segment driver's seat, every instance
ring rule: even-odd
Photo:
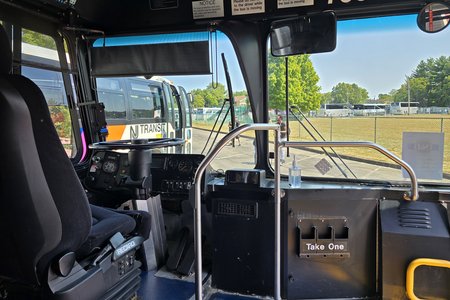
[[[10,299],[125,299],[135,293],[139,284],[140,263],[135,261],[135,251],[143,242],[143,237],[131,235],[136,223],[132,217],[96,207],[90,208],[86,195],[60,141],[52,122],[44,96],[40,90],[33,82],[22,76],[9,74],[12,64],[12,57],[8,37],[0,24],[0,119],[2,147],[0,147],[0,154],[3,160],[0,170],[0,296]]]

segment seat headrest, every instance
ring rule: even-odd
[[[0,23],[0,74],[9,74],[11,70],[12,66],[12,53],[9,39],[3,26]]]

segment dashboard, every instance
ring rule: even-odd
[[[201,163],[205,155],[193,154],[175,154],[153,153],[150,166],[151,178],[152,176],[151,189],[152,193],[156,193],[166,195],[188,195],[191,188],[194,176],[200,163]],[[128,154],[114,151],[98,151],[92,156],[89,169],[89,173],[85,182],[87,188],[91,190],[102,192],[106,191],[108,192],[123,191],[130,188],[125,185],[130,173],[130,166],[128,160]]]

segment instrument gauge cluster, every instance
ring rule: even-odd
[[[178,159],[173,157],[174,158],[170,158],[168,162],[168,167],[173,170],[177,170],[178,168],[179,163]]]
[[[112,160],[107,160],[103,163],[102,168],[102,170],[106,173],[111,174],[115,173],[118,169],[118,167],[119,167],[117,162]]]
[[[189,160],[182,160],[178,165],[178,170],[180,173],[184,173],[186,174],[192,172],[194,165],[193,161]]]

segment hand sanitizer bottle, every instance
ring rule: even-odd
[[[292,165],[289,169],[289,183],[290,187],[296,188],[300,187],[301,183],[301,170],[300,166],[298,166],[296,158],[295,154],[293,160]]]

